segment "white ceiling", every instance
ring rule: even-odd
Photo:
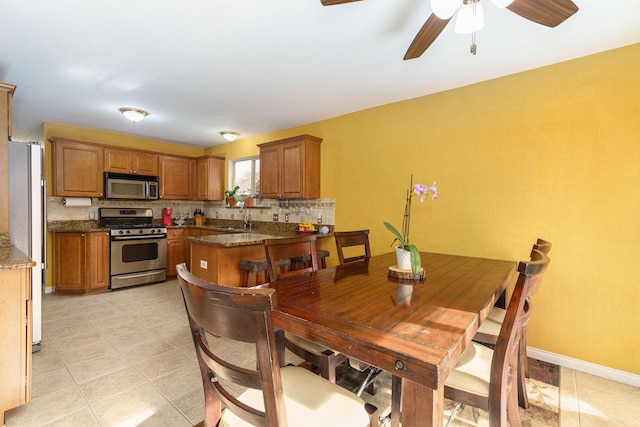
[[[225,143],[218,131],[235,130],[243,138],[321,120],[388,103],[413,98],[611,49],[640,42],[640,2],[636,0],[574,0],[581,10],[558,27],[549,28],[530,22],[485,0],[485,28],[477,34],[478,55],[469,54],[470,36],[453,33],[453,20],[421,58],[403,61],[404,53],[431,12],[429,0],[368,0],[327,7],[315,0],[0,0],[4,30],[0,42],[0,80],[18,85],[14,100],[14,140],[34,140],[42,137],[42,123],[46,121],[106,130],[205,147]],[[117,111],[121,107],[141,108],[151,113],[144,121],[132,125]]]

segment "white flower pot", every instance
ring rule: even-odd
[[[404,270],[411,270],[411,255],[410,251],[403,249],[405,248],[397,247],[396,250],[397,264],[399,269]]]

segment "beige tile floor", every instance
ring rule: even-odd
[[[180,292],[176,280],[163,283],[121,290],[99,295],[76,297],[46,295],[43,300],[43,333],[42,350],[33,355],[32,401],[27,404],[7,412],[5,418],[7,427],[54,426],[192,426],[204,420],[201,381]],[[561,426],[637,426],[640,419],[640,389],[564,368],[561,372]],[[221,349],[247,358],[247,366],[254,365],[250,351],[221,342]],[[289,353],[288,361],[296,362]]]

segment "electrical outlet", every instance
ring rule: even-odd
[[[216,211],[215,214],[215,218],[218,219],[219,215],[218,211]]]
[[[320,214],[317,214],[317,222],[318,224],[322,224],[322,214],[318,213]]]
[[[207,269],[207,261],[205,260],[200,260],[200,267],[203,269]]]
[[[274,213],[273,216],[273,220],[274,222],[278,222],[279,216],[277,213]]]
[[[289,213],[285,213],[285,217],[284,220],[285,222],[289,222]]]

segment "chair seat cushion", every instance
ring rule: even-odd
[[[506,310],[498,307],[493,307],[487,316],[487,317],[481,324],[478,330],[478,333],[497,337],[499,333],[506,314]]]
[[[299,347],[313,354],[320,355],[327,350],[331,351],[335,354],[339,354],[339,352],[332,350],[313,342],[295,335],[285,331],[285,339],[289,341]]]
[[[369,417],[364,407],[364,401],[341,387],[331,383],[303,368],[297,367],[283,367],[281,371],[284,399],[289,427],[316,427],[345,426],[363,427],[369,425]],[[240,400],[252,406],[264,410],[264,404],[261,391],[253,389],[248,389],[239,396]],[[219,427],[250,427],[251,425],[240,419],[230,411],[225,408],[220,421]]]
[[[238,262],[238,267],[240,270],[244,270],[252,272],[259,272],[267,270],[267,262],[265,257],[260,259],[250,260],[242,260]],[[276,266],[281,268],[283,267],[290,266],[291,262],[290,259],[277,259],[276,262]]]
[[[502,325],[501,321],[500,323],[488,318],[483,321],[478,330],[478,333],[483,334],[494,336],[498,336],[500,332]]]
[[[445,381],[445,385],[456,389],[475,394],[488,397],[489,393],[489,389],[493,350],[472,341],[462,354],[460,359]]]
[[[493,321],[498,323],[502,323],[503,322],[506,315],[506,310],[502,308],[496,307],[494,306],[491,310],[487,316],[487,319],[489,319]]]

